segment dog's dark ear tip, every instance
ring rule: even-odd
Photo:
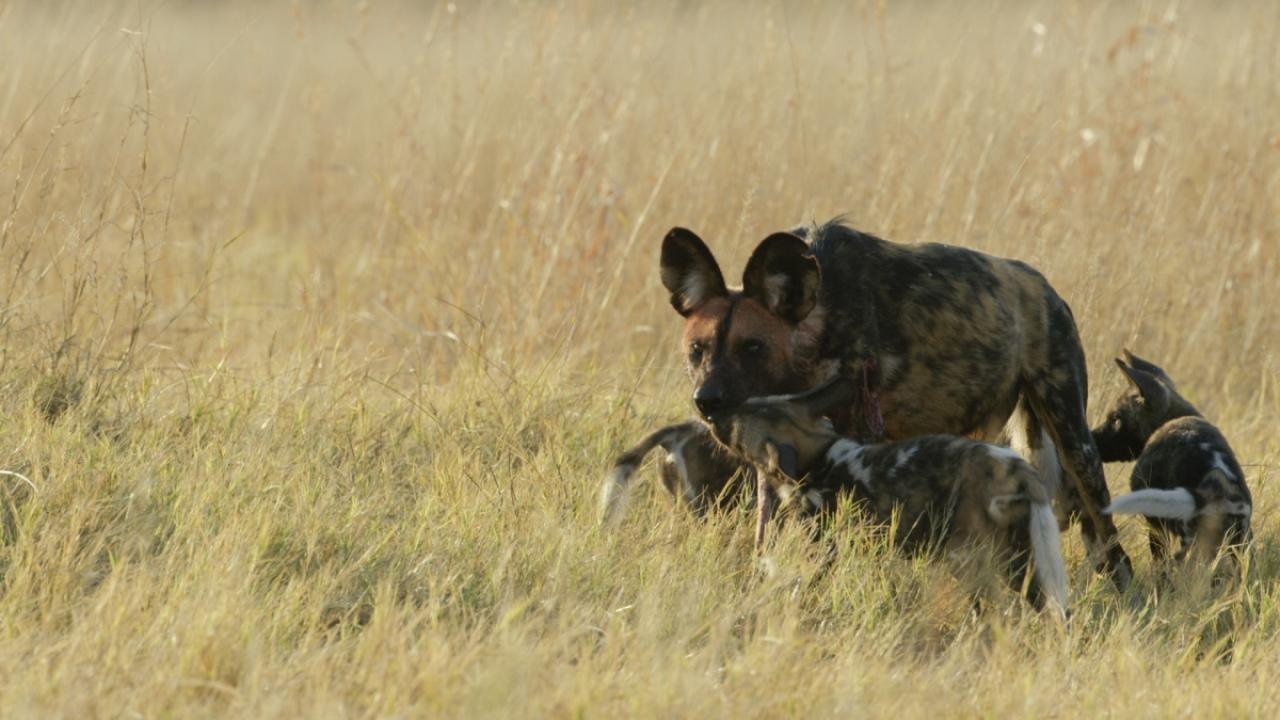
[[[757,249],[762,249],[769,253],[781,253],[785,255],[791,255],[802,261],[807,259],[812,261],[813,257],[810,246],[804,239],[791,232],[777,232],[768,236],[760,242]]]

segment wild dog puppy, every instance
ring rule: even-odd
[[[1041,607],[1044,593],[1059,610],[1066,611],[1067,586],[1059,539],[1059,527],[1047,492],[1034,468],[1011,449],[954,436],[930,435],[893,443],[863,444],[837,434],[823,418],[824,412],[854,402],[859,388],[850,380],[840,376],[819,387],[799,395],[752,398],[715,416],[712,426],[717,438],[756,465],[758,482],[757,548],[761,547],[780,496],[797,505],[802,514],[830,512],[841,499],[856,501],[873,520],[887,524],[898,514],[895,544],[908,550],[919,550],[937,543],[949,548],[967,548],[983,542],[991,543],[1013,563],[1013,585],[1021,586],[1029,556],[1036,567],[1030,599]]]
[[[1140,514],[1146,516],[1153,561],[1160,562],[1169,555],[1174,535],[1181,541],[1177,557],[1210,562],[1224,545],[1240,545],[1251,539],[1252,499],[1241,468],[1224,435],[1178,392],[1174,383],[1161,368],[1124,350],[1124,358],[1114,360],[1130,383],[1130,390],[1117,401],[1093,433],[1104,462],[1137,460],[1130,478],[1132,493],[1116,499],[1103,511],[1109,514]]]
[[[714,507],[725,507],[740,498],[739,485],[754,483],[754,470],[733,458],[712,438],[706,425],[696,420],[664,427],[649,434],[635,446],[618,456],[601,489],[601,523],[611,526],[620,521],[624,513],[631,479],[649,453],[660,446],[665,451],[658,468],[661,483],[675,499],[699,517]]]
[[[1040,273],[1023,263],[944,244],[898,245],[834,222],[768,236],[754,250],[743,273],[741,290],[729,288],[711,251],[692,231],[677,227],[667,234],[661,252],[661,276],[675,310],[684,318],[683,347],[688,373],[694,384],[693,403],[707,423],[753,396],[801,392],[841,373],[861,380],[861,388],[846,406],[830,408],[838,433],[875,441],[942,433],[995,441],[1007,427],[1009,440],[1033,460],[1055,485],[1059,466],[1071,479],[1057,499],[1066,519],[1080,518],[1085,543],[1098,566],[1123,587],[1131,577],[1130,562],[1117,542],[1112,519],[1099,511],[1111,501],[1086,417],[1087,375],[1085,359],[1070,308]]]

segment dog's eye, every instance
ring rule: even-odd
[[[700,341],[694,341],[689,347],[689,357],[692,362],[696,364],[702,359],[705,351],[705,344]]]
[[[765,346],[762,341],[755,339],[750,339],[743,342],[740,346],[740,352],[744,355],[750,357],[759,357],[763,355],[765,351]]]

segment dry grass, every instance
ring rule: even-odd
[[[1280,659],[1280,525],[1274,512],[1280,389],[1280,14],[1271,2],[1217,8],[1111,3],[936,5],[737,3],[403,5],[354,3],[0,3],[0,470],[0,489],[0,716],[737,716],[1276,715]],[[1023,259],[1041,268],[1075,307],[1094,375],[1093,412],[1121,387],[1108,359],[1124,345],[1162,362],[1233,442],[1256,490],[1258,550],[1243,586],[1216,592],[1191,584],[1154,602],[1141,534],[1127,523],[1123,539],[1140,562],[1138,588],[1120,597],[1087,571],[1076,532],[1067,539],[1077,617],[1064,634],[1017,607],[978,620],[938,566],[905,560],[848,531],[836,569],[823,577],[798,532],[781,533],[773,578],[753,571],[745,514],[696,523],[644,492],[615,536],[593,528],[594,490],[611,453],[649,427],[688,412],[673,342],[679,326],[657,281],[657,240],[674,223],[699,229],[733,272],[768,231],[848,211],[856,225],[901,241],[941,240]]]

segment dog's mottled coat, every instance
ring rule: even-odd
[[[1109,503],[1109,493],[1085,415],[1088,386],[1086,363],[1070,309],[1040,273],[1023,263],[944,244],[898,245],[834,222],[769,236],[756,247],[745,268],[741,290],[728,288],[713,254],[692,231],[675,227],[664,240],[661,259],[662,279],[674,308],[685,318],[683,347],[699,413],[709,421],[753,396],[800,392],[840,373],[860,378],[867,389],[850,405],[830,411],[839,432],[874,440],[881,420],[885,437],[897,440],[936,432],[994,441],[1006,431],[1010,441],[1039,463],[1052,456],[1053,468],[1041,467],[1046,475],[1060,467],[1073,479],[1058,499],[1065,517],[1079,517],[1087,546],[1102,568],[1123,586],[1131,575],[1129,560],[1117,543],[1115,525],[1100,509]]]

